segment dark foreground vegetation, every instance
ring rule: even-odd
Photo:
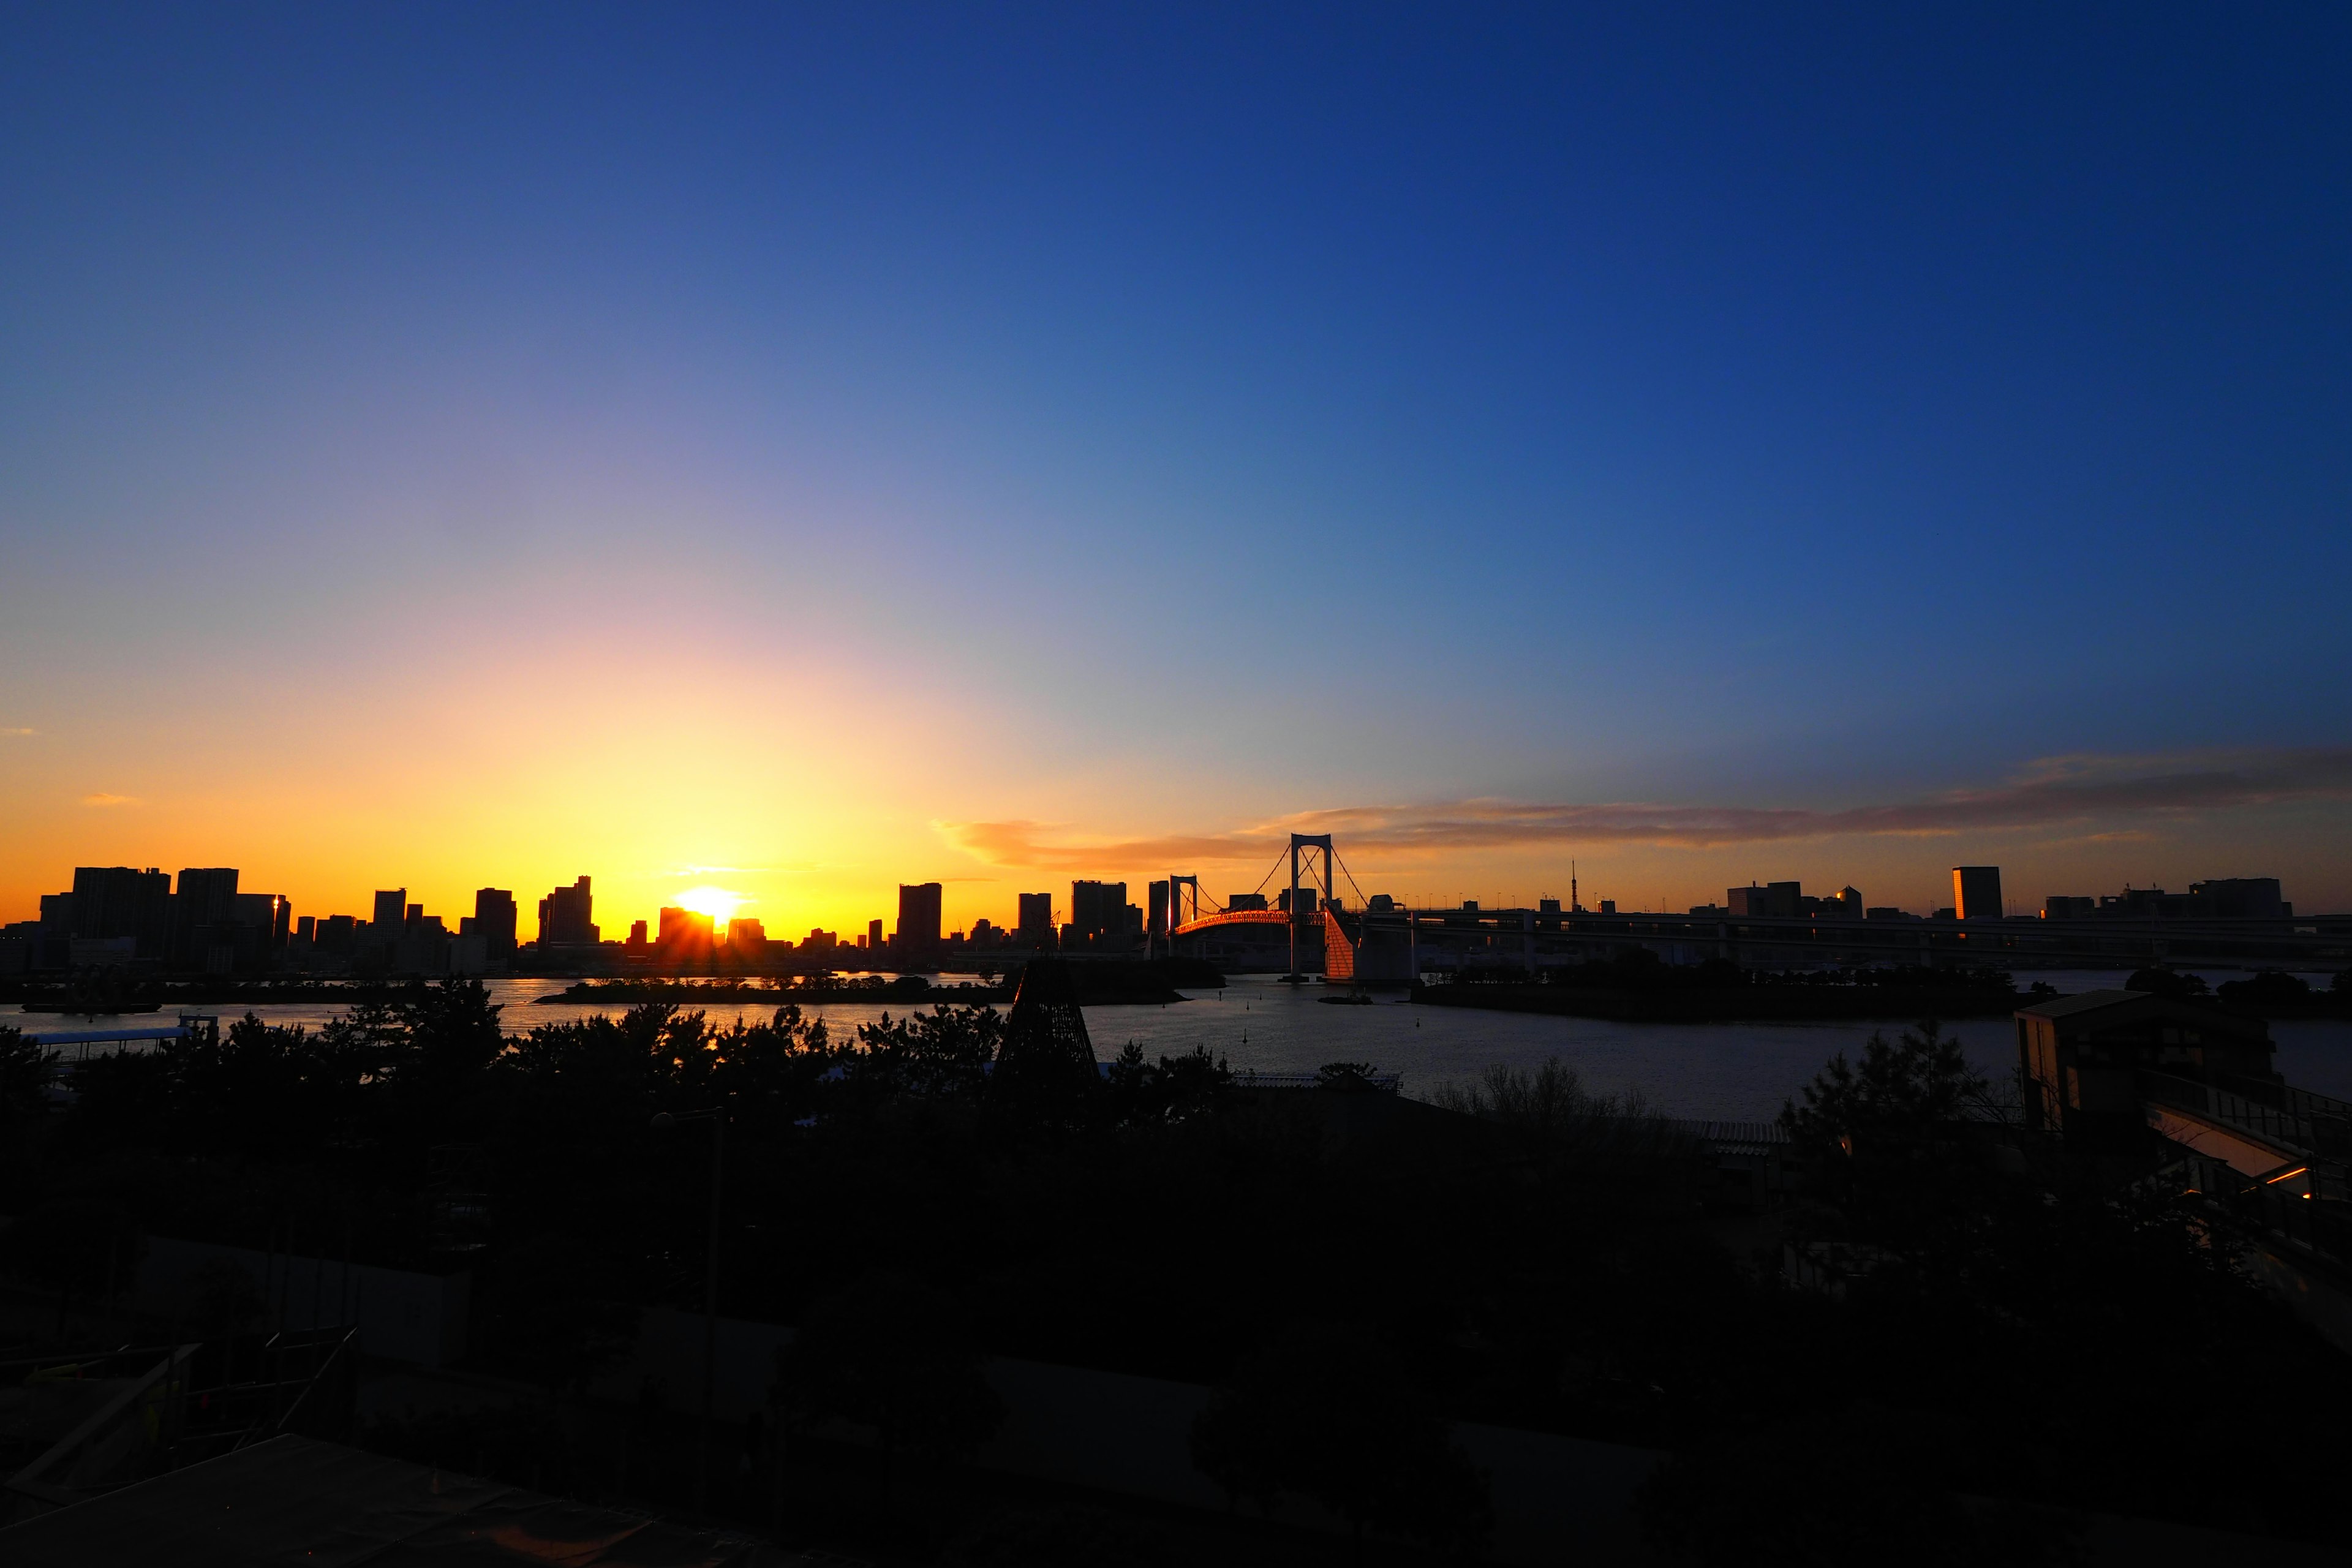
[[[68,1107],[47,1092],[55,1064],[0,1030],[0,1266],[65,1298],[102,1294],[144,1233],[475,1270],[475,1366],[548,1391],[545,1412],[388,1422],[373,1438],[387,1448],[550,1489],[685,1502],[693,1447],[657,1409],[604,1415],[645,1437],[614,1451],[578,1410],[589,1382],[625,1358],[645,1305],[701,1305],[709,1130],[650,1125],[656,1111],[727,1110],[720,1310],[803,1329],[771,1407],[800,1437],[783,1489],[832,1517],[852,1549],[922,1561],[974,1528],[921,1509],[977,1484],[950,1468],[994,1422],[974,1358],[1003,1354],[1217,1384],[1193,1456],[1244,1514],[1278,1497],[1315,1499],[1367,1534],[1430,1555],[1475,1555],[1484,1525],[1484,1482],[1446,1436],[1446,1419],[1515,1425],[1671,1451],[1646,1500],[1659,1538],[1705,1563],[2058,1562],[2073,1510],[2091,1509],[2325,1540],[2341,1539],[2352,1368],[2241,1277],[2220,1223],[2170,1187],[2026,1138],[1932,1025],[1832,1064],[1784,1115],[1809,1190],[1766,1215],[1718,1210],[1716,1172],[1692,1139],[1581,1091],[1570,1072],[1495,1073],[1444,1108],[1386,1097],[1337,1064],[1321,1089],[1238,1091],[1217,1061],[1121,1054],[1106,1078],[986,1073],[1007,1026],[992,1007],[936,1007],[840,1034],[788,1005],[768,1024],[721,1030],[667,1004],[509,1036],[478,984],[415,987],[312,1033],[257,1023],[81,1067]],[[762,1519],[776,1494],[758,1433],[727,1435],[714,1504]],[[882,1473],[823,1436],[840,1419],[881,1436]],[[1833,1262],[1826,1289],[1785,1283],[1787,1251]],[[824,1466],[866,1466],[856,1489],[811,1482]],[[1015,1539],[1001,1561],[1053,1559]]]

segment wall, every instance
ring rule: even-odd
[[[361,1331],[361,1347],[367,1354],[436,1367],[457,1361],[466,1352],[471,1276],[465,1272],[439,1275],[297,1257],[290,1259],[245,1248],[151,1236],[137,1275],[136,1289],[149,1310],[168,1314],[193,1271],[208,1262],[225,1259],[244,1270],[269,1305],[268,1322],[287,1327],[308,1328],[356,1321]]]

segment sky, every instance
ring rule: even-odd
[[[896,883],[941,879],[950,924],[1013,918],[1015,892],[1197,871],[1213,896],[1255,887],[1292,830],[1329,831],[1362,891],[1506,903],[1563,891],[1678,910],[1752,880],[1796,879],[1922,910],[1948,902],[1952,865],[2000,863],[2011,901],[2272,874],[2304,911],[2352,908],[2352,12],[2337,6],[1180,5],[11,5],[0,16],[0,919],[24,919],[80,864],[230,865],[303,913],[360,912],[387,886],[454,920],[485,884],[533,899],[588,873],[608,935],[694,887],[722,888],[782,935],[894,915]]]

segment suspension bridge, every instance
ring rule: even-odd
[[[1252,892],[1231,895],[1221,904],[1204,896],[1197,873],[1175,873],[1155,887],[1146,929],[1155,951],[1205,958],[1235,969],[1285,965],[1287,975],[1339,983],[1405,984],[1430,972],[1491,966],[1535,971],[1644,949],[1671,963],[1723,959],[1754,969],[1887,965],[2122,968],[2164,963],[2332,971],[2352,964],[2352,918],[2201,920],[2139,918],[1868,921],[1847,916],[1779,917],[1582,910],[1576,900],[1541,900],[1536,908],[1417,907],[1384,895],[1365,895],[1328,835],[1293,834]]]

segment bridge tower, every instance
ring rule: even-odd
[[[1168,880],[1169,895],[1168,924],[1171,934],[1177,926],[1197,920],[1201,917],[1200,880],[1197,874],[1185,875],[1171,873]]]
[[[1312,852],[1319,850],[1319,907],[1328,908],[1332,894],[1334,864],[1331,835],[1290,835],[1290,870],[1288,904],[1290,943],[1290,974],[1295,977],[1299,974],[1299,952],[1301,933],[1308,920],[1300,901],[1302,850],[1310,855],[1310,878],[1314,877]]]

